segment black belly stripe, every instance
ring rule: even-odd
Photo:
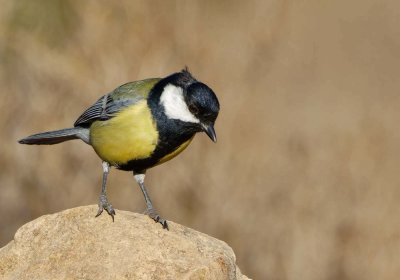
[[[145,170],[150,168],[154,166],[164,157],[172,153],[184,143],[193,137],[194,133],[190,133],[192,134],[187,134],[183,136],[177,137],[174,139],[169,139],[169,141],[163,140],[161,137],[159,143],[154,151],[151,156],[145,159],[139,159],[130,161],[126,164],[118,166],[117,168],[122,170],[129,171],[133,171],[136,173],[141,173],[145,172]]]

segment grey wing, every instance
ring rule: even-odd
[[[74,124],[74,126],[87,126],[97,120],[107,120],[111,118],[118,112],[123,108],[129,105],[137,102],[140,98],[123,98],[113,99],[111,94],[106,94],[99,99],[90,107],[78,118]]]
[[[130,82],[120,86],[110,93],[103,96],[99,99],[80,116],[75,122],[74,126],[84,126],[82,127],[90,126],[94,121],[99,120],[107,120],[115,116],[117,112],[132,104],[134,104],[141,100],[146,99],[153,86],[161,79],[157,78],[152,78],[148,79],[134,82]]]

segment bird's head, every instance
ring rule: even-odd
[[[166,82],[162,91],[160,98],[160,104],[163,106],[165,115],[170,119],[175,119],[187,123],[196,128],[197,131],[203,131],[209,136],[212,141],[217,142],[216,134],[214,129],[214,125],[219,112],[220,105],[215,93],[206,85],[194,79],[190,73],[185,68],[182,72],[176,73],[166,78]]]

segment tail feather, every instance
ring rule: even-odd
[[[42,145],[50,145],[59,143],[70,140],[77,139],[81,139],[87,143],[88,143],[89,139],[89,133],[88,129],[79,127],[73,127],[75,128],[70,128],[53,131],[46,132],[42,133],[34,134],[18,141],[21,144],[26,144],[33,145],[31,144]]]

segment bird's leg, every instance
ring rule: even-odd
[[[114,219],[115,211],[112,206],[108,201],[106,191],[106,186],[107,178],[110,168],[110,164],[104,161],[102,163],[103,169],[103,173],[102,188],[101,193],[98,204],[99,208],[97,213],[96,216],[97,217],[104,211],[102,210],[106,210],[107,212],[112,218],[114,222]]]
[[[146,214],[150,217],[156,222],[160,223],[163,227],[165,229],[169,230],[168,225],[166,220],[160,217],[160,216],[154,208],[151,201],[144,184],[145,175],[144,173],[140,174],[135,174],[134,172],[134,177],[136,181],[139,185],[144,196],[147,208],[146,210]]]

